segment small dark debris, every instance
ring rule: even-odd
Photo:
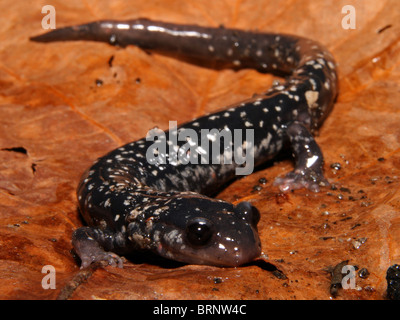
[[[286,280],[287,278],[287,276],[280,270],[274,265],[262,259],[258,259],[253,261],[246,265],[254,265],[262,269],[263,270],[270,272],[277,278],[281,280]]]
[[[108,62],[109,67],[112,67],[113,61],[115,57],[114,56],[113,54],[109,59]]]
[[[364,287],[363,286],[363,290],[366,292],[370,292],[371,293],[375,292],[375,288],[372,287],[368,285]]]
[[[351,190],[349,188],[341,187],[340,190],[342,192],[351,193]]]
[[[367,277],[370,275],[369,271],[365,268],[363,268],[358,271],[358,276],[363,279],[369,278]]]
[[[265,178],[260,178],[259,181],[259,183],[264,185],[269,181]]]
[[[389,176],[386,176],[385,179],[384,179],[387,184],[389,184],[393,183],[392,177],[391,179]]]
[[[359,223],[357,223],[350,228],[352,230],[362,225]]]
[[[281,280],[286,280],[287,278],[287,276],[281,271],[277,269],[278,270],[273,271],[272,274],[277,278]]]
[[[320,240],[326,241],[327,240],[333,240],[336,238],[332,236],[327,236],[325,237],[320,237]]]
[[[386,276],[387,284],[387,298],[391,300],[400,300],[400,265],[396,264],[394,264],[388,268]]]
[[[24,147],[14,147],[10,148],[6,148],[0,149],[4,151],[14,152],[21,153],[27,155],[28,152],[27,151]]]
[[[332,169],[337,170],[337,171],[341,169],[341,164],[337,162],[333,163],[329,166],[332,168]]]
[[[253,191],[261,191],[262,189],[263,188],[259,185],[255,185],[253,188]]]
[[[376,32],[379,34],[380,34],[388,29],[392,27],[392,25],[390,24],[387,25],[381,28]]]
[[[214,277],[213,281],[214,281],[215,284],[219,284],[223,282],[222,278],[220,277]]]
[[[384,157],[381,157],[377,159],[379,162],[382,162],[386,160]]]
[[[135,82],[137,83],[135,84],[140,84],[141,82],[141,78],[137,77],[139,78],[136,78]]]
[[[101,87],[103,84],[103,80],[99,79],[97,79],[96,78],[95,83],[97,87]]]

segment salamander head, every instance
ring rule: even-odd
[[[163,216],[154,227],[153,240],[157,245],[155,249],[158,254],[167,258],[191,264],[204,264],[209,265],[235,267],[249,262],[260,255],[261,251],[260,241],[257,230],[259,215],[258,211],[247,202],[242,202],[235,206],[223,201],[207,198],[187,197],[171,203],[171,212]]]

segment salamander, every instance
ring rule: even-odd
[[[88,225],[74,230],[72,243],[82,262],[80,267],[86,267],[96,261],[105,261],[114,266],[122,267],[121,256],[141,249],[150,250],[166,258],[186,263],[233,267],[240,266],[260,256],[261,248],[257,227],[259,212],[248,202],[244,201],[235,205],[212,197],[220,188],[235,177],[240,169],[244,169],[243,161],[226,161],[237,151],[238,155],[248,154],[257,166],[277,156],[284,149],[290,146],[295,162],[294,170],[274,181],[281,191],[303,188],[316,192],[329,184],[323,174],[323,155],[313,136],[317,131],[333,107],[338,87],[336,63],[332,55],[318,42],[299,36],[190,25],[182,25],[144,19],[125,21],[100,21],[57,29],[30,39],[40,42],[79,40],[100,41],[123,47],[130,45],[222,68],[251,68],[285,76],[285,81],[274,83],[267,91],[215,113],[203,116],[179,126],[127,144],[112,151],[100,158],[84,173],[77,189],[79,208]],[[226,132],[231,133],[237,130],[243,133],[240,143],[232,149],[233,142],[217,146],[215,161],[210,161],[211,151],[193,139],[192,134],[200,134],[207,130],[204,140],[212,144]]]

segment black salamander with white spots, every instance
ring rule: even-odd
[[[150,163],[146,158],[146,152],[155,142],[144,139],[127,144],[98,159],[83,176],[77,191],[80,210],[88,225],[77,229],[73,235],[73,245],[85,267],[96,261],[106,260],[109,264],[123,266],[120,256],[141,249],[151,250],[166,258],[192,264],[205,264],[219,266],[238,266],[251,261],[260,255],[261,249],[257,228],[259,218],[258,211],[247,202],[241,202],[236,205],[210,197],[222,186],[235,177],[235,170],[244,165],[234,164],[185,164],[182,160]],[[75,40],[101,41],[121,46],[133,45],[220,68],[252,68],[262,72],[270,72],[285,75],[287,79],[281,83],[275,82],[269,90],[250,99],[219,112],[201,117],[178,127],[178,131],[165,132],[166,142],[171,145],[171,140],[185,128],[200,134],[201,129],[216,129],[220,132],[250,129],[254,132],[253,147],[254,165],[258,165],[274,157],[286,146],[290,146],[295,160],[295,169],[286,175],[276,179],[275,184],[283,191],[305,187],[315,192],[328,183],[322,174],[323,156],[312,135],[320,126],[332,108],[337,92],[336,64],[331,54],[317,42],[304,38],[289,35],[252,32],[222,28],[212,28],[189,25],[179,25],[144,19],[127,21],[102,21],[58,29],[31,39],[40,42]],[[207,150],[197,146],[197,156],[207,157]],[[225,155],[233,149],[220,147],[221,159]],[[179,141],[175,151],[192,141]],[[216,139],[211,130],[207,138],[211,141]]]

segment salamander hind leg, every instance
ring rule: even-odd
[[[81,268],[85,268],[94,262],[105,261],[112,266],[117,266],[121,268],[123,267],[123,262],[121,258],[115,253],[106,251],[107,247],[107,242],[114,241],[114,236],[107,232],[105,232],[100,229],[93,227],[81,227],[74,231],[72,238],[72,243],[74,248],[76,252],[79,256],[81,260]]]
[[[302,123],[296,121],[287,126],[287,135],[288,135],[295,160],[295,169],[287,174],[283,177],[278,177],[273,184],[279,186],[280,190],[284,192],[296,189],[306,188],[314,192],[319,192],[321,186],[328,186],[329,182],[325,178],[323,174],[323,155],[318,145],[310,132]]]

